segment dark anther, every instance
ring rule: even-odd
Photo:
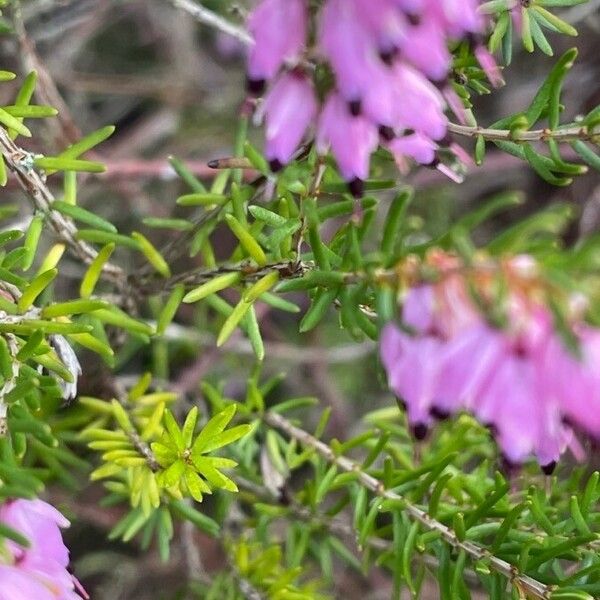
[[[484,45],[484,43],[482,37],[473,33],[469,33],[466,37],[466,40],[471,48],[475,48]]]
[[[269,161],[269,165],[272,172],[275,173],[279,171],[283,168],[283,164],[278,160],[277,159],[273,159]]]
[[[278,502],[283,506],[289,506],[291,503],[291,499],[289,491],[285,485],[281,486],[278,491],[279,493]]]
[[[498,430],[495,424],[490,422],[491,423],[485,423],[484,425],[488,430],[493,437],[497,436],[498,432]]]
[[[448,411],[435,406],[433,406],[430,410],[430,415],[434,418],[438,420],[443,420],[448,419],[451,413]]]
[[[513,349],[514,353],[514,355],[518,358],[523,359],[527,358],[528,354],[527,348],[526,348],[524,342],[523,344],[523,340],[519,340],[515,345]]]
[[[383,125],[379,127],[379,134],[382,139],[386,141],[390,141],[395,138],[395,133],[393,128],[388,126],[383,126]]]
[[[219,166],[219,161],[218,159],[215,159],[208,161],[207,166],[212,169],[217,169]]]
[[[427,425],[422,423],[418,423],[413,426],[413,434],[414,436],[417,440],[421,441],[425,439],[428,433],[428,429]]]
[[[247,77],[246,84],[246,88],[249,94],[255,96],[259,96],[263,94],[266,88],[266,81],[263,79],[253,80]]]
[[[362,110],[362,105],[360,100],[353,100],[348,103],[348,106],[351,113],[355,117],[360,115]]]
[[[557,465],[556,461],[552,461],[546,465],[542,465],[541,468],[542,471],[545,475],[550,476],[554,471]]]
[[[410,128],[406,129],[405,129],[403,133],[404,136],[407,136],[415,134],[415,130]]]
[[[401,399],[397,397],[396,400],[398,406],[401,411],[406,411],[407,407],[406,403]]]
[[[502,454],[501,461],[501,470],[508,476],[512,476],[516,474],[520,468],[519,464],[512,461],[505,456],[507,455]]]
[[[360,178],[355,178],[347,183],[350,191],[355,198],[361,198],[364,193],[364,183]]]
[[[398,54],[398,49],[394,47],[393,48],[386,50],[380,52],[379,55],[381,59],[386,65],[391,66]]]
[[[410,12],[407,16],[409,23],[414,26],[418,26],[419,25],[421,21],[420,16],[419,14],[412,14]]]

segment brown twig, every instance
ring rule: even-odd
[[[514,565],[493,555],[486,549],[472,542],[465,540],[461,541],[453,530],[430,516],[429,514],[398,493],[386,489],[383,483],[362,470],[359,464],[343,456],[338,455],[326,444],[305,431],[295,426],[279,414],[272,412],[268,412],[263,417],[264,422],[270,426],[283,432],[291,438],[306,447],[314,450],[329,463],[335,465],[343,471],[355,474],[358,482],[366,488],[381,498],[398,502],[402,505],[405,512],[412,520],[420,523],[425,530],[438,532],[441,538],[455,549],[463,552],[476,561],[484,560],[490,569],[506,577],[517,589],[531,597],[540,600],[547,600],[552,596],[553,588],[523,573]]]
[[[593,129],[591,131],[586,125],[579,125],[564,127],[552,130],[547,128],[543,129],[524,131],[513,131],[505,129],[497,129],[485,128],[477,126],[469,126],[452,123],[448,123],[448,132],[459,135],[474,138],[482,135],[486,140],[495,141],[529,142],[553,140],[560,142],[567,142],[579,140],[585,141],[596,142],[600,139],[600,132]]]
[[[72,220],[51,208],[55,199],[42,177],[31,165],[31,155],[16,145],[4,128],[0,128],[0,151],[11,171],[13,171],[20,185],[31,201],[35,209],[40,211],[47,215],[49,223],[57,236],[66,243],[70,251],[86,264],[90,264],[97,256],[96,250],[85,242],[77,239],[77,229]],[[111,281],[121,286],[125,285],[127,277],[122,268],[108,261],[103,268],[104,275]]]

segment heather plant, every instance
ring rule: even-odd
[[[440,228],[428,220],[418,176],[439,171],[457,188],[477,169],[486,169],[488,148],[523,161],[548,186],[566,187],[600,166],[600,106],[569,119],[564,99],[578,52],[574,47],[555,57],[553,48],[578,33],[562,14],[585,0],[259,0],[246,6],[171,0],[181,19],[198,21],[247,48],[246,93],[228,155],[210,159],[211,176],[197,177],[184,159],[168,158],[184,194],[160,199],[167,211],[155,215],[137,206],[124,229],[103,216],[102,206],[80,204],[81,192],[104,167],[97,155],[116,130],[109,125],[87,134],[55,154],[27,150],[38,134],[38,120],[60,120],[60,111],[45,102],[58,89],[34,70],[25,75],[13,100],[0,108],[0,185],[20,187],[23,206],[2,204],[0,240],[0,600],[95,598],[94,574],[76,554],[73,567],[63,537],[77,522],[81,495],[94,494],[94,510],[113,518],[106,538],[168,562],[187,562],[186,575],[148,598],[316,600],[343,597],[342,574],[348,573],[368,591],[393,598],[584,600],[600,597],[600,474],[596,471],[600,433],[600,239],[596,232],[576,238],[568,233],[575,216],[571,204],[559,203],[513,215],[528,199],[517,189],[490,196]],[[304,393],[302,382],[329,352],[327,335],[362,353],[359,374],[381,393],[362,398],[361,419],[342,430],[332,421],[347,409]],[[508,66],[516,46],[553,57],[541,86],[519,110],[482,126],[477,112],[483,97],[512,93]],[[173,376],[191,357],[213,356],[190,389]],[[286,329],[293,365],[282,374],[276,361],[284,350],[270,330],[267,313]],[[19,3],[4,2],[6,36],[25,36]],[[317,355],[310,369],[300,369],[301,355],[309,350]],[[342,377],[356,386],[355,368],[341,364]],[[219,555],[219,568],[203,568],[210,552]],[[5,85],[18,75],[0,70]]]

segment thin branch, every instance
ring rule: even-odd
[[[449,122],[448,125],[448,131],[458,135],[474,138],[482,135],[486,140],[495,141],[529,142],[540,141],[546,141],[552,139],[559,142],[567,142],[579,140],[583,141],[598,142],[600,138],[600,132],[593,130],[590,131],[585,125],[577,125],[555,129],[553,130],[548,128],[528,131],[513,131],[505,129],[493,129],[476,126],[466,126]]]
[[[145,442],[137,432],[133,431],[128,432],[128,436],[136,451],[144,458],[149,469],[153,472],[158,472],[161,467],[149,445]]]
[[[189,0],[169,0],[172,5],[188,13],[201,23],[214,28],[233,37],[245,45],[249,45],[253,44],[253,40],[249,33],[244,29],[230,22],[219,15],[201,5]]]
[[[153,274],[143,280],[140,276],[134,284],[138,293],[148,294],[168,291],[178,284],[182,284],[189,288],[197,286],[207,282],[219,275],[235,272],[240,274],[244,282],[253,282],[270,273],[278,272],[280,280],[296,278],[300,278],[312,269],[313,265],[309,262],[288,260],[268,264],[263,267],[256,267],[246,261],[241,263],[225,264],[215,268],[201,269],[195,269],[177,274],[168,280],[157,280]]]
[[[233,573],[239,590],[246,599],[247,600],[264,600],[263,596],[260,593],[248,580],[243,577],[234,569]]]
[[[375,349],[375,343],[370,340],[357,344],[346,344],[323,348],[319,346],[296,346],[281,342],[265,342],[266,353],[272,356],[274,360],[311,364],[317,363],[332,364],[343,364],[364,358],[372,354]],[[216,340],[215,336],[192,327],[188,327],[175,323],[171,323],[164,332],[163,337],[168,341],[178,341],[187,340],[201,346],[214,347]],[[250,342],[244,338],[228,342],[227,351],[242,355],[254,356],[254,351]],[[146,321],[151,327],[156,327],[156,321]],[[136,379],[132,376],[132,385]]]
[[[71,220],[51,208],[55,198],[40,175],[31,165],[31,155],[16,145],[10,137],[4,128],[0,127],[0,152],[4,157],[9,168],[14,172],[21,187],[30,199],[35,209],[40,211],[47,215],[50,225],[59,238],[65,242],[71,251],[86,264],[90,264],[97,256],[97,251],[85,242],[77,239],[77,228]],[[103,274],[113,282],[123,286],[127,279],[126,273],[118,265],[108,262],[103,267]]]
[[[295,501],[283,506],[280,499],[276,497],[265,487],[234,474],[233,477],[239,488],[254,496],[262,502],[267,502],[283,507],[288,511],[288,515],[300,520],[310,525],[321,529],[346,540],[349,544],[355,544],[357,551],[361,550],[357,543],[358,537],[358,532],[350,523],[339,517],[332,517],[324,513],[318,513]],[[381,552],[393,550],[394,546],[393,541],[377,537],[369,537],[365,540],[365,544],[374,550]],[[424,564],[432,568],[439,568],[439,559],[425,554],[422,558]],[[480,583],[474,571],[465,569],[464,575],[475,585]]]
[[[358,481],[366,488],[381,498],[400,502],[407,515],[413,520],[421,524],[426,530],[438,532],[443,540],[457,550],[461,550],[475,561],[484,560],[490,569],[504,576],[522,593],[538,600],[548,600],[553,592],[553,588],[523,573],[515,566],[493,555],[489,551],[475,543],[459,539],[454,531],[442,523],[434,519],[426,512],[401,495],[386,489],[383,483],[362,470],[359,464],[343,456],[336,455],[330,447],[307,432],[297,427],[277,413],[269,412],[263,416],[264,423],[285,433],[290,437],[306,447],[313,449],[328,462],[335,465],[345,472],[355,473]]]

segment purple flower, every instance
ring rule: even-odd
[[[317,104],[312,84],[304,75],[296,72],[289,72],[281,75],[269,92],[265,99],[264,110],[266,117],[266,156],[272,166],[273,170],[277,170],[289,161],[293,153],[300,143],[308,127],[313,121],[317,113]]]
[[[268,93],[264,110],[267,116],[267,155],[274,165],[284,164],[289,160],[311,122],[318,114],[317,144],[321,152],[330,148],[344,178],[350,183],[351,190],[356,196],[362,192],[362,181],[368,174],[369,156],[378,147],[378,132],[393,154],[399,167],[405,169],[408,157],[419,163],[434,166],[453,180],[460,181],[459,175],[450,167],[440,162],[436,143],[447,137],[447,120],[445,113],[448,103],[462,123],[465,119],[465,111],[460,99],[447,83],[439,86],[433,83],[447,80],[453,59],[447,47],[451,40],[467,39],[473,44],[477,58],[495,86],[501,82],[500,73],[491,56],[477,40],[484,28],[484,19],[478,12],[480,0],[325,0],[316,13],[315,51],[306,54],[317,63],[317,72],[332,72],[332,84],[324,91],[326,99],[322,107],[315,106],[314,95],[306,75],[293,82],[290,75],[281,75]],[[251,92],[262,93],[266,82],[275,78],[283,66],[293,67],[307,46],[308,12],[307,0],[262,0],[249,16],[249,28],[256,42],[249,55],[248,74]],[[322,71],[318,68],[324,61],[328,70]]]
[[[377,48],[369,31],[365,28],[358,3],[354,0],[327,0],[322,9],[319,26],[319,44],[322,52],[329,62],[335,74],[337,88],[341,96],[349,103],[357,105],[356,112],[360,112],[359,106],[365,92],[371,88],[373,79],[378,69],[382,68]]]
[[[440,359],[443,347],[440,339],[432,335],[421,336],[414,338],[392,325],[387,325],[382,334],[381,345],[381,351],[382,361],[388,374],[388,382],[390,387],[399,398],[406,404],[409,421],[416,431],[425,431],[432,419],[431,414],[431,409],[435,402],[436,388],[439,375]]]
[[[397,163],[401,171],[407,170],[403,166],[404,158],[408,156],[418,163],[426,165],[434,162],[436,157],[437,144],[424,135],[415,133],[404,137],[395,138],[389,142],[388,147],[394,156]]]
[[[382,330],[380,353],[390,387],[406,405],[409,422],[416,432],[424,432],[434,417],[448,416],[460,410],[471,412],[482,424],[490,427],[507,461],[517,464],[534,455],[548,473],[568,446],[577,455],[581,454],[568,421],[595,437],[600,437],[600,332],[580,323],[574,323],[572,334],[579,340],[580,357],[569,351],[554,329],[552,313],[541,301],[540,288],[531,283],[536,264],[529,257],[521,256],[501,262],[491,276],[489,264],[467,278],[459,271],[460,261],[440,253],[429,258],[430,266],[439,270],[439,281],[434,284],[419,285],[409,291],[403,303],[402,318],[406,331],[391,323]],[[493,327],[474,303],[472,292],[494,303],[492,293],[498,277],[504,277],[507,287],[502,306],[507,324],[503,328]]]
[[[16,566],[0,565],[0,600],[56,600],[57,596],[45,586]]]
[[[447,38],[440,24],[433,19],[425,18],[418,24],[410,28],[407,34],[406,39],[402,47],[402,53],[413,65],[433,80],[442,80],[447,76],[451,63],[451,56],[447,48]]]
[[[342,175],[348,181],[361,181],[367,178],[369,171],[370,155],[376,148],[378,144],[378,137],[377,128],[364,117],[352,115],[346,103],[338,94],[332,93],[326,100],[318,123],[317,148],[320,153],[324,153],[330,147]]]
[[[395,68],[396,84],[400,92],[399,102],[397,106],[398,118],[405,128],[409,128],[424,134],[435,140],[445,137],[447,125],[447,119],[444,114],[444,101],[440,92],[416,69],[406,64],[400,63]]]
[[[0,522],[20,533],[28,539],[30,545],[27,549],[8,539],[4,542],[10,558],[10,564],[0,564],[0,600],[40,599],[47,600],[81,600],[82,596],[75,592],[76,585],[85,598],[85,593],[74,578],[67,570],[69,559],[69,552],[63,542],[60,529],[68,526],[69,522],[60,512],[50,505],[40,500],[31,500],[19,499],[4,502],[0,507]],[[14,594],[15,589],[20,590],[20,594]]]
[[[555,390],[558,398],[562,400],[563,410],[567,419],[592,435],[600,436],[600,373],[599,369],[600,361],[600,331],[584,325],[580,325],[575,332],[579,343],[580,357],[564,351],[558,339],[554,340],[547,350],[548,356],[547,360],[556,366],[551,373],[549,386]]]
[[[294,62],[298,60],[305,46],[307,30],[307,9],[305,0],[261,0],[248,17],[248,28],[254,39],[254,43],[250,50],[248,61],[248,78],[251,91],[261,93],[265,80],[273,79],[284,62]]]

